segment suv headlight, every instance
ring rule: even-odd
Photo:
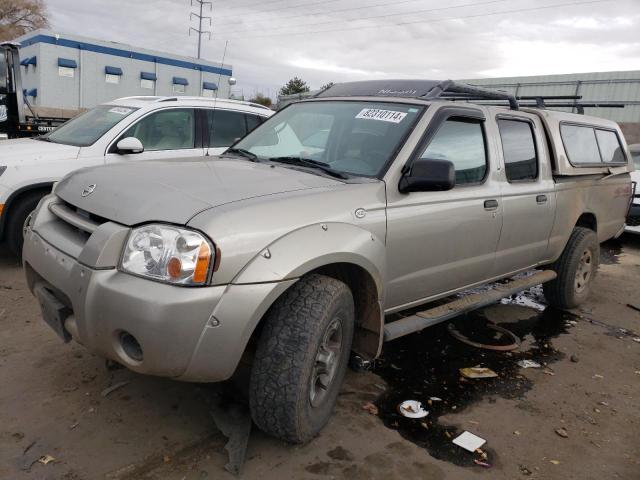
[[[205,284],[214,261],[214,250],[208,240],[201,234],[195,231],[162,224],[151,224],[136,228],[131,231],[121,260],[120,269],[125,272],[163,282],[180,285],[192,286]]]

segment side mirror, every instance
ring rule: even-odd
[[[126,137],[117,142],[116,146],[118,153],[123,154],[132,154],[143,153],[144,149],[143,145],[140,140],[134,137]]]
[[[445,191],[454,188],[455,184],[455,166],[451,161],[438,159],[426,159],[422,158],[414,161],[409,172],[402,177],[399,183],[399,191],[403,193],[426,191]]]

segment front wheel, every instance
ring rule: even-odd
[[[32,192],[16,200],[17,203],[13,206],[9,212],[6,226],[7,230],[7,243],[13,254],[21,258],[25,227],[30,216],[36,208],[39,202],[46,193],[38,192]]]
[[[581,227],[575,227],[561,256],[551,267],[558,275],[555,280],[545,283],[543,287],[545,297],[552,306],[563,309],[575,308],[588,297],[599,263],[600,249],[596,234],[593,230]]]
[[[250,406],[253,419],[257,426],[270,435],[292,443],[304,443],[313,438],[327,423],[333,410],[349,359],[354,327],[354,305],[351,291],[343,282],[327,276],[312,274],[301,279],[286,292],[272,307],[268,313],[260,337],[252,368],[250,383]]]

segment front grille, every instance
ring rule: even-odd
[[[71,228],[83,237],[85,242],[98,227],[108,221],[102,217],[98,216],[74,206],[69,203],[60,199],[49,204],[49,211],[67,226]]]

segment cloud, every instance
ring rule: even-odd
[[[214,2],[212,41],[203,40],[203,57],[220,62],[227,39],[228,46],[225,63],[232,63],[239,90],[249,97],[258,91],[274,96],[280,86],[293,76],[300,76],[315,89],[330,81],[359,80],[365,78],[465,78],[640,69],[640,1],[625,0],[578,4],[578,0],[458,0],[444,3],[437,0],[276,0],[235,0],[231,2]],[[47,0],[52,27],[62,33],[71,33],[184,55],[195,55],[196,37],[188,37],[190,5],[184,0]]]

